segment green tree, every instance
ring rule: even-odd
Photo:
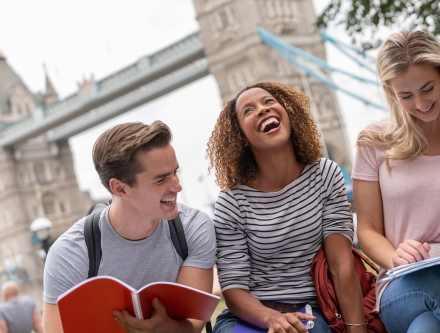
[[[316,23],[318,28],[325,28],[331,24],[344,24],[347,32],[351,38],[352,44],[365,50],[377,48],[382,41],[378,33],[380,29],[386,27],[394,30],[415,29],[419,29],[427,31],[439,37],[440,35],[440,0],[334,0],[330,0],[330,2],[318,18]]]

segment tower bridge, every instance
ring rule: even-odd
[[[34,255],[39,245],[32,243],[29,228],[32,221],[39,217],[48,217],[53,223],[53,238],[57,237],[84,215],[91,202],[89,195],[80,191],[75,177],[68,138],[113,117],[150,101],[209,74],[216,78],[223,101],[228,101],[240,90],[247,85],[263,81],[275,81],[295,87],[308,93],[314,101],[316,116],[330,155],[338,163],[351,171],[351,162],[339,109],[334,92],[321,82],[305,75],[284,57],[263,42],[257,28],[262,27],[287,43],[325,60],[324,43],[313,25],[316,17],[312,0],[193,0],[201,30],[153,54],[142,57],[136,62],[100,80],[85,80],[79,87],[78,91],[63,99],[59,99],[49,78],[46,75],[46,92],[42,94],[33,94],[9,65],[5,57],[0,55],[0,255],[0,280],[13,277],[25,281],[16,275],[25,269],[25,276],[41,283],[42,261]],[[36,284],[38,291],[42,284]]]
[[[204,54],[204,46],[199,31],[151,55],[143,57],[138,61],[98,81],[90,80],[84,81],[77,92],[61,100],[57,100],[50,104],[38,106],[27,115],[15,122],[6,124],[0,130],[0,146],[5,147],[16,145],[39,135],[43,134],[47,142],[54,142],[66,139],[111,118],[170,92],[209,74],[209,67]]]

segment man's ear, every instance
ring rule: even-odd
[[[119,197],[123,197],[127,196],[126,187],[127,189],[128,185],[119,180],[115,178],[111,178],[109,181],[109,186],[111,190],[114,195]]]

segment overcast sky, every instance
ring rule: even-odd
[[[65,97],[76,91],[82,78],[93,74],[96,79],[100,79],[136,61],[142,56],[152,53],[200,29],[199,28],[192,0],[127,0],[123,2],[110,0],[77,0],[73,2],[54,0],[3,0],[0,7],[0,48],[4,53],[8,62],[33,92],[44,91],[44,63],[60,98]],[[89,191],[95,200],[109,195],[99,181],[91,160],[91,148],[98,135],[115,124],[130,121],[141,121],[147,124],[158,118],[169,125],[174,135],[174,145],[181,168],[180,177],[184,189],[179,201],[204,210],[210,213],[210,205],[216,198],[218,191],[212,176],[207,177],[206,144],[222,105],[217,84],[214,77],[210,75],[165,96],[106,122],[71,138],[70,143],[73,154],[77,178],[81,189]],[[359,130],[371,121],[383,117],[384,113],[337,93],[347,130],[347,134],[351,148]],[[377,89],[338,75],[333,77],[336,82],[367,98],[380,102]],[[357,66],[349,63],[346,58],[331,45],[327,45],[328,62],[334,66],[358,73],[363,71]],[[331,28],[328,33],[341,40],[349,40],[341,28]],[[315,0],[315,7],[319,13],[328,0]]]

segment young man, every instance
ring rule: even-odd
[[[93,162],[102,183],[111,193],[112,204],[102,212],[100,221],[102,258],[97,275],[113,276],[138,289],[149,283],[159,281],[167,281],[181,283],[208,292],[212,291],[213,274],[212,270],[215,260],[215,234],[212,221],[206,214],[197,210],[177,203],[176,198],[181,189],[177,173],[179,167],[171,141],[171,132],[165,124],[156,120],[149,126],[139,122],[122,124],[103,133],[96,142],[93,149]],[[62,333],[62,327],[57,304],[57,297],[73,286],[87,279],[89,262],[87,249],[84,239],[84,218],[76,223],[53,244],[46,261],[44,277],[44,292],[43,325],[46,333]],[[168,317],[164,308],[157,298],[152,303],[155,311],[150,319],[140,320],[133,317],[126,311],[115,311],[114,318],[129,332],[201,332],[204,322],[188,319],[175,321]],[[174,219],[179,213],[188,245],[188,257],[184,262],[177,253],[171,240],[167,220]]]
[[[1,292],[5,302],[0,304],[0,333],[24,333],[22,332],[30,333],[34,330],[39,333],[43,333],[40,317],[34,300],[29,296],[18,297],[19,293],[19,287],[14,281],[7,281],[2,285]]]

